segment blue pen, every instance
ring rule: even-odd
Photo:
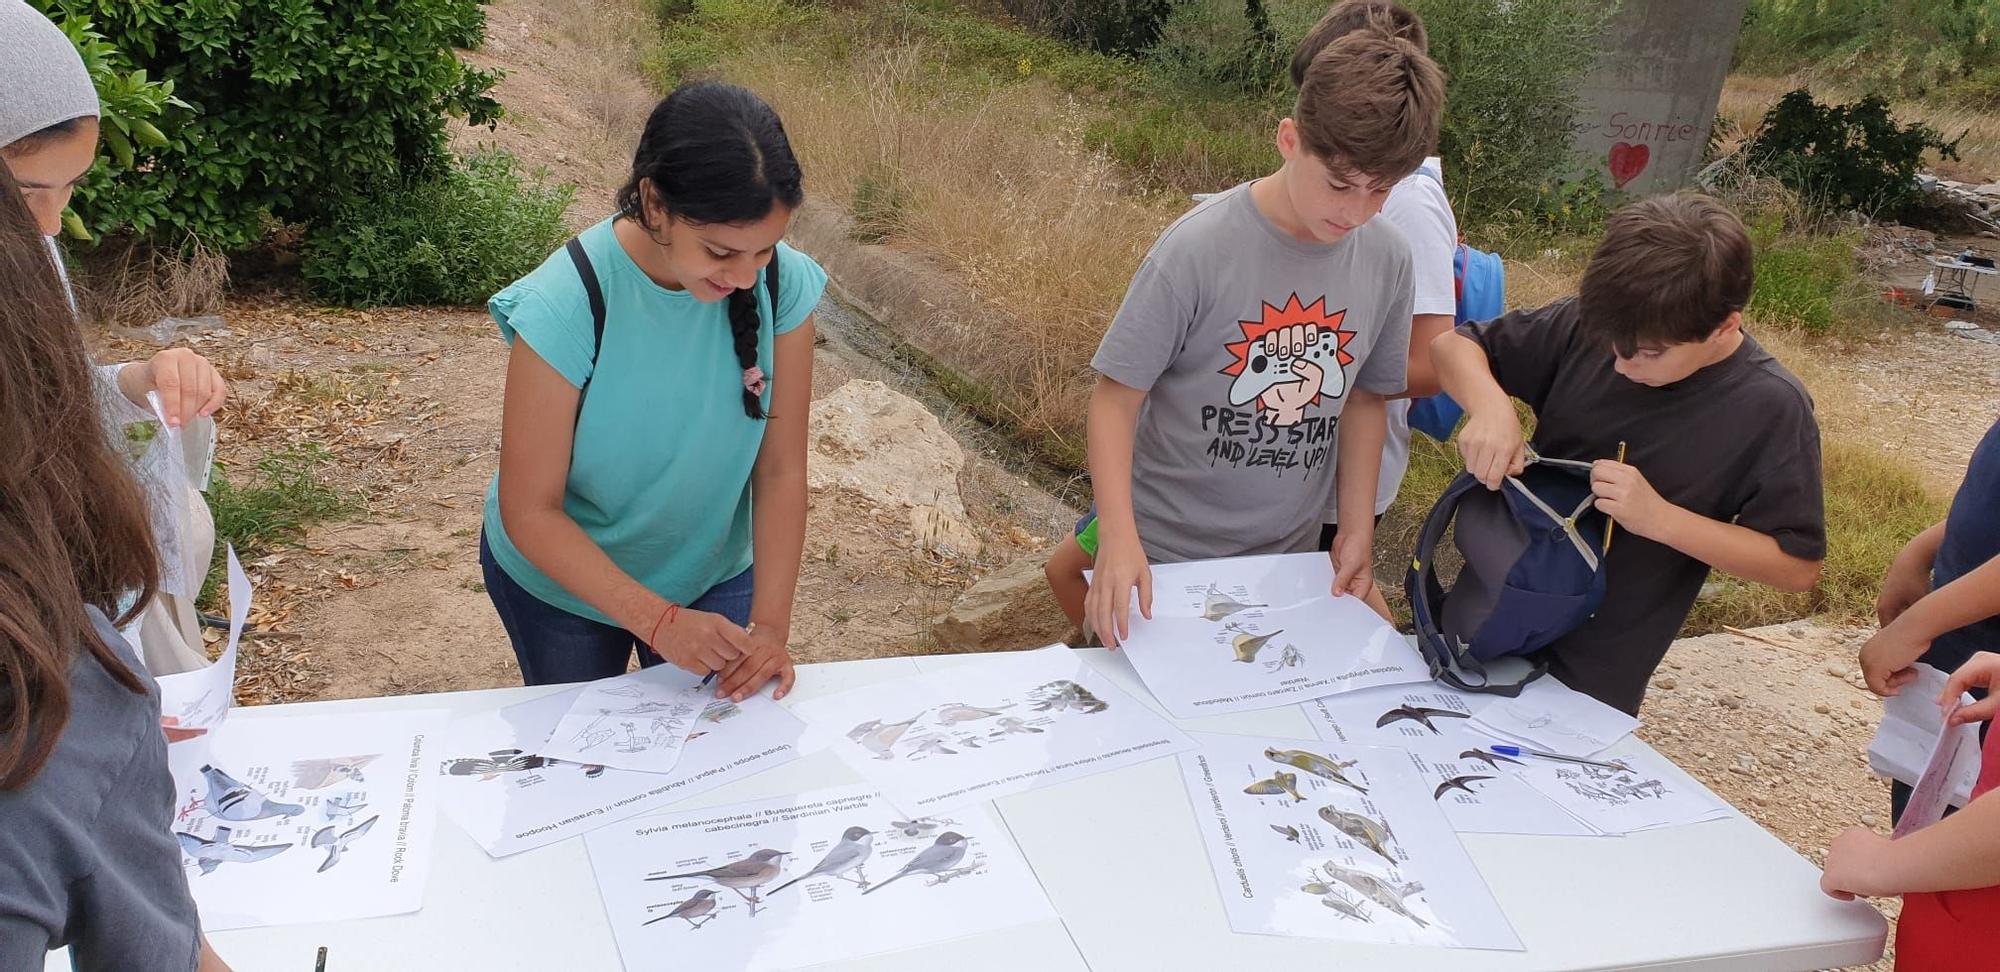
[[[1491,752],[1501,755],[1513,757],[1520,757],[1524,756],[1598,767],[1624,772],[1631,772],[1630,767],[1620,762],[1607,762],[1541,751],[1513,745],[1496,744],[1489,747]]]

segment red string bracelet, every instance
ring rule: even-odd
[[[667,602],[667,606],[660,616],[647,640],[648,647],[655,644],[658,631],[663,623],[671,623],[676,616],[680,606],[672,602]]]

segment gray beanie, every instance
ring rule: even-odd
[[[99,99],[84,64],[72,41],[45,16],[21,0],[0,0],[0,149],[55,124],[99,114]]]

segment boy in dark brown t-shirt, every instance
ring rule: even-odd
[[[1683,194],[1635,202],[1613,215],[1576,296],[1441,335],[1431,348],[1444,387],[1470,414],[1457,439],[1468,470],[1491,489],[1524,468],[1527,452],[1510,397],[1525,401],[1536,414],[1534,450],[1551,458],[1596,460],[1591,479],[1598,506],[1618,523],[1619,534],[1605,559],[1606,596],[1592,619],[1546,648],[1552,673],[1571,687],[1636,716],[1648,680],[1681,627],[1711,567],[1786,591],[1804,591],[1816,584],[1825,550],[1819,439],[1810,399],[1799,381],[1742,330],[1742,309],[1750,297],[1753,273],[1751,248],[1740,222],[1725,207],[1704,195]],[[1624,462],[1615,461],[1621,441],[1630,446]]]

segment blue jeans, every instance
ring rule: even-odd
[[[648,667],[664,662],[639,636],[622,628],[579,616],[543,601],[513,580],[496,562],[482,532],[479,554],[486,588],[512,644],[526,686],[587,681],[624,674],[635,649],[641,666]],[[740,626],[748,625],[753,593],[753,569],[746,569],[736,576],[724,581],[684,607],[719,614]]]

